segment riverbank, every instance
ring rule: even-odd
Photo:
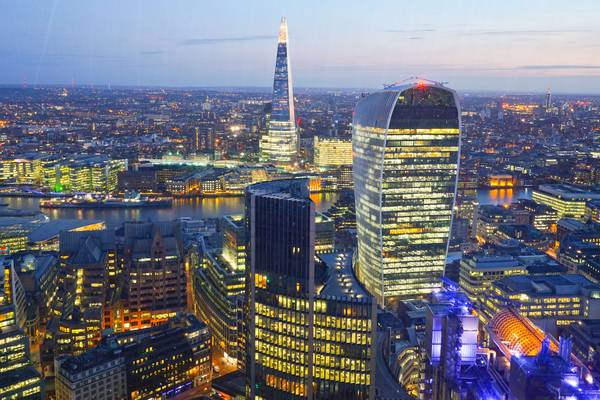
[[[244,210],[244,202],[243,197],[222,197],[202,198],[195,197],[191,198],[174,198],[171,208],[138,208],[134,209],[118,208],[108,208],[80,209],[76,208],[48,209],[42,211],[51,219],[83,219],[104,220],[108,226],[116,226],[124,221],[171,220],[184,217],[199,218],[217,218],[225,215],[242,214]],[[531,189],[522,190],[508,189],[478,190],[477,198],[478,204],[487,204],[506,205],[523,198],[531,198]],[[2,201],[12,208],[27,211],[40,211],[39,203],[43,199],[32,197],[7,197]],[[310,195],[316,205],[317,211],[325,211],[339,198],[338,193],[321,193]]]

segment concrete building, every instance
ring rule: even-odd
[[[600,318],[600,286],[581,275],[575,274],[562,274],[560,275],[520,275],[508,276],[493,282],[490,292],[480,294],[480,303],[484,305],[481,311],[491,318],[496,313],[507,306],[511,306],[519,310],[522,315],[529,318],[537,324],[544,327],[548,332],[556,333],[558,327],[564,326],[579,320]]]
[[[179,314],[166,323],[149,328],[117,334],[110,334],[102,339],[98,346],[80,355],[67,355],[56,358],[56,392],[57,400],[83,400],[92,399],[117,400],[127,398],[131,400],[173,397],[193,387],[207,385],[210,379],[211,368],[210,345],[210,336],[207,326],[190,314]]]
[[[336,169],[343,166],[352,166],[352,141],[336,138],[321,138],[315,135],[314,140],[314,159],[313,163],[316,168],[323,171],[327,170]]]
[[[185,311],[187,304],[186,289],[187,285],[185,265],[185,255],[182,237],[182,229],[177,221],[170,222],[129,222],[124,224],[122,257],[123,269],[125,274],[126,302],[120,316],[116,317],[114,322],[118,330],[141,329],[166,321],[180,311]]]
[[[527,270],[524,264],[512,256],[506,255],[496,255],[474,254],[464,256],[460,262],[460,275],[459,284],[473,305],[479,309],[483,308],[486,300],[486,296],[490,291],[493,282],[506,276],[514,275],[527,274]]]
[[[55,392],[57,400],[118,400],[130,397],[127,388],[126,369],[125,360],[121,350],[114,341],[110,343],[103,343],[97,348],[90,350],[79,356],[60,356],[56,358],[55,363],[56,376],[55,381]]]

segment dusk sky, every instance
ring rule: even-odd
[[[295,87],[343,87],[380,88],[382,84],[417,76],[443,81],[460,90],[545,91],[600,94],[600,1],[551,1],[547,0],[461,1],[398,1],[287,1],[115,0],[93,1],[55,0],[0,0],[0,84],[93,84],[183,86],[272,86],[278,26],[281,15],[288,18],[293,79]]]

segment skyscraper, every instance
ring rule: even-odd
[[[260,146],[261,160],[285,167],[292,167],[296,161],[298,142],[295,120],[294,103],[291,67],[289,57],[287,21],[284,16],[281,21],[279,35],[273,89],[272,110],[267,133],[261,138]]]
[[[544,109],[546,109],[548,112],[552,105],[552,101],[550,88],[549,87],[545,96]]]
[[[417,81],[399,86],[392,86],[364,98],[356,105],[353,121],[353,158],[358,245],[358,258],[355,267],[358,278],[383,306],[396,300],[422,297],[440,285],[439,278],[444,271],[456,186],[460,141],[460,115],[458,99],[454,91],[434,82]]]
[[[310,200],[307,180],[299,179],[259,183],[246,188],[246,229],[248,234],[244,328],[246,348],[247,399],[368,399],[374,396],[374,381],[376,306],[374,300],[352,279],[350,254],[327,254],[315,260],[315,204]]]

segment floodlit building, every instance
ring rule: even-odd
[[[523,316],[527,317],[539,325],[545,326],[546,330],[550,332],[555,332],[557,326],[563,326],[579,320],[600,318],[600,286],[581,275],[575,274],[562,274],[558,275],[519,275],[507,276],[492,283],[491,290],[480,294],[479,302],[482,306],[481,310],[489,319],[499,311],[507,306],[511,306],[518,310]]]
[[[387,304],[395,300],[423,297],[439,286],[439,278],[444,271],[456,186],[460,141],[460,107],[455,92],[438,83],[420,82],[390,87],[361,99],[355,109],[353,123],[353,161],[358,242],[357,276],[361,282],[377,299],[380,304]]]
[[[208,325],[212,338],[213,349],[221,354],[227,362],[234,364],[242,363],[243,349],[240,345],[241,309],[245,285],[246,238],[244,220],[239,217],[228,216],[223,218],[223,246],[221,250],[206,249],[205,239],[201,240],[202,256],[200,267],[195,270],[193,279],[194,301],[194,309],[199,318]]]
[[[342,166],[347,166],[352,165],[352,141],[336,138],[320,138],[316,135],[314,138],[314,165],[317,169],[322,170],[336,169]]]
[[[460,278],[459,282],[460,286],[473,304],[479,308],[482,306],[479,302],[484,299],[485,294],[489,293],[493,282],[506,276],[521,274],[527,274],[527,270],[524,264],[513,257],[508,255],[495,255],[474,254],[470,255],[465,255],[460,262]]]
[[[31,362],[29,342],[29,338],[22,329],[17,326],[15,308],[10,296],[6,296],[0,291],[0,398],[5,399],[21,399],[36,400],[42,398],[42,381],[39,373],[33,366]]]
[[[144,399],[173,397],[191,388],[208,384],[211,370],[210,343],[210,335],[205,324],[199,321],[192,314],[180,314],[163,324],[139,330],[105,336],[98,346],[80,355],[68,355],[57,357],[55,363],[57,400],[94,399]]]
[[[123,270],[126,275],[126,300],[125,308],[120,316],[116,316],[115,323],[124,330],[145,328],[166,321],[180,311],[185,311],[187,304],[187,297],[186,293],[187,283],[181,225],[175,221],[169,222],[130,222],[124,224],[124,241],[122,253]]]
[[[27,153],[12,159],[0,160],[0,182],[8,182],[13,181],[19,184],[39,184],[42,182],[43,170],[44,165],[47,163],[47,156],[37,153]]]
[[[485,327],[490,339],[490,344],[494,357],[493,366],[496,372],[491,375],[497,377],[503,375],[505,382],[500,382],[507,392],[508,398],[520,400],[543,399],[572,399],[591,400],[599,398],[600,392],[588,367],[577,355],[572,353],[573,341],[564,336],[558,341],[547,335],[530,320],[511,307],[498,311]],[[486,398],[507,398],[507,397],[482,397]]]
[[[532,192],[532,199],[539,203],[545,204],[553,208],[558,214],[559,218],[567,217],[582,218],[586,215],[586,203],[592,200],[600,200],[600,193],[572,185],[562,184],[550,184],[546,185],[541,185]]]
[[[465,398],[461,384],[462,380],[472,380],[468,370],[475,369],[478,349],[478,317],[464,293],[452,289],[433,293],[431,297],[431,303],[427,304],[424,349],[425,355],[423,387],[420,399],[439,399]]]
[[[269,121],[268,132],[260,139],[261,160],[286,167],[293,167],[298,155],[298,135],[296,129],[291,67],[289,55],[287,18],[282,18],[279,31],[278,44],[274,78],[272,108]]]
[[[29,153],[18,158],[7,160],[0,160],[0,182],[6,181],[21,184],[37,185],[47,190],[59,192],[113,192],[117,187],[118,172],[127,170],[128,165],[126,159],[111,159],[105,155],[94,154],[96,155],[81,154],[69,156],[53,156],[45,154]]]

